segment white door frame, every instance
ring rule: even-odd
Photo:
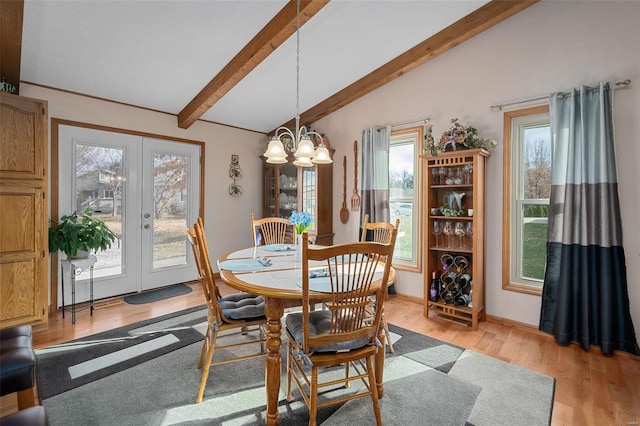
[[[125,162],[139,165],[126,170],[127,187],[124,202],[128,211],[122,230],[126,233],[130,249],[123,249],[123,269],[121,274],[113,277],[94,277],[94,299],[99,299],[195,279],[197,275],[191,250],[186,251],[186,264],[182,268],[180,278],[176,278],[175,270],[181,268],[167,268],[171,270],[155,271],[147,268],[146,274],[154,274],[153,278],[144,280],[153,284],[143,284],[142,247],[133,242],[143,242],[142,213],[142,170],[144,139],[148,139],[147,145],[157,144],[163,147],[163,152],[167,151],[172,144],[182,143],[183,147],[189,147],[191,168],[197,178],[189,179],[189,198],[196,206],[188,209],[188,223],[194,223],[197,217],[202,214],[201,195],[201,143],[193,141],[173,140],[162,137],[143,137],[127,131],[119,132],[117,130],[61,121],[58,126],[58,159],[53,158],[52,162],[57,160],[58,178],[58,217],[75,211],[75,187],[68,188],[70,182],[75,182],[75,147],[77,143],[93,144],[122,149],[126,158]],[[87,279],[77,279],[76,284],[76,302],[89,300],[89,287]],[[58,263],[57,287],[51,290],[56,291],[57,299],[56,305],[61,305],[61,275],[62,269]],[[65,300],[71,300],[69,287],[65,285]],[[169,279],[161,279],[162,275],[172,272],[174,277]],[[70,283],[70,277],[65,277],[65,283]]]

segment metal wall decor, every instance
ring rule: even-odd
[[[242,187],[237,183],[242,177],[242,172],[239,163],[239,155],[232,155],[231,160],[229,172],[229,176],[233,181],[229,187],[229,194],[234,197],[240,197],[242,194]]]

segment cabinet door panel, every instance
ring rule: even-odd
[[[19,322],[32,320],[38,316],[36,310],[36,289],[34,273],[36,269],[35,264],[35,258],[7,263],[0,263],[0,275],[1,289],[0,293],[2,300],[2,309],[0,313],[0,321]]]
[[[0,156],[0,178],[11,179],[42,179],[44,174],[44,147],[42,143],[45,129],[44,115],[46,111],[42,103],[13,96],[3,95],[0,104]]]
[[[2,192],[0,195],[0,211],[2,211],[2,215],[13,220],[0,220],[0,234],[2,237],[0,240],[0,255],[5,255],[11,252],[26,251],[35,252],[35,214],[34,210],[36,203],[35,196],[35,192],[27,193],[10,193]]]

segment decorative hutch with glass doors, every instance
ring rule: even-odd
[[[312,227],[309,232],[315,235],[315,243],[321,245],[332,245],[334,236],[332,222],[332,195],[333,179],[332,164],[315,164],[311,167],[298,167],[293,164],[294,159],[293,154],[289,154],[285,164],[268,164],[265,157],[261,157],[263,161],[263,217],[276,217],[289,218],[292,212],[296,211],[300,212],[305,211],[309,213],[313,219]],[[335,150],[330,149],[331,157]]]

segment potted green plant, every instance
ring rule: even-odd
[[[93,218],[91,209],[88,208],[84,211],[84,215],[80,216],[75,212],[70,215],[64,215],[57,222],[52,220],[52,225],[49,229],[49,251],[53,253],[59,251],[63,252],[69,258],[88,257],[92,251],[105,250],[111,247],[112,243],[118,238],[107,226],[103,221]]]

